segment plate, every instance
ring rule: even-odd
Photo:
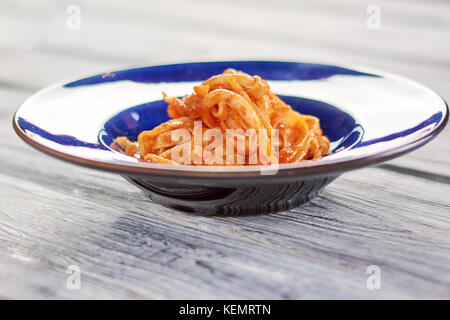
[[[54,85],[38,92],[25,101],[15,114],[13,121],[14,129],[21,138],[37,149],[64,160],[97,169],[118,173],[147,192],[153,201],[176,209],[199,214],[257,214],[289,209],[309,200],[323,187],[343,172],[388,160],[413,150],[428,142],[442,130],[448,119],[448,107],[441,97],[423,85],[402,77],[374,69],[323,64],[279,61],[223,61],[174,64],[115,71]],[[181,96],[192,92],[193,86],[228,68],[234,68],[267,80],[273,92],[298,111],[319,117],[324,133],[331,141],[330,153],[321,159],[274,166],[238,166],[234,167],[186,166],[174,166],[144,162],[115,151],[109,147],[115,137],[125,135],[134,140],[142,130],[148,130],[169,119],[166,110],[167,104],[161,100],[163,90],[170,96]]]

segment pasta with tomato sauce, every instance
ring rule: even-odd
[[[169,97],[163,91],[163,98],[168,104],[167,112],[172,119],[148,131],[141,132],[136,143],[125,137],[118,137],[113,144],[114,148],[122,150],[129,155],[145,161],[168,164],[217,165],[262,165],[278,163],[292,163],[321,158],[329,152],[329,139],[323,134],[318,117],[304,115],[294,110],[271,91],[267,82],[258,76],[254,76],[232,69],[227,69],[222,74],[211,77],[198,86],[194,86],[194,92],[181,98]]]

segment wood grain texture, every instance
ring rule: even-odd
[[[135,1],[58,1],[27,2],[4,0],[0,5],[0,214],[0,298],[69,299],[94,298],[169,298],[339,298],[450,298],[450,129],[446,128],[437,139],[417,151],[383,165],[344,174],[329,186],[313,201],[296,209],[275,214],[249,217],[199,217],[174,211],[149,202],[146,195],[118,176],[77,167],[46,156],[25,145],[13,132],[10,123],[14,111],[32,92],[53,82],[122,67],[185,60],[260,58],[327,61],[337,63],[361,64],[397,72],[424,83],[450,100],[450,20],[450,3],[442,1],[377,1],[382,13],[382,29],[369,31],[365,26],[369,1],[286,1],[265,4],[249,0],[223,3],[208,1],[169,1],[147,4]],[[70,31],[65,26],[68,4],[78,4],[83,11],[80,31]],[[381,270],[381,290],[369,290],[366,286],[366,267],[377,264]],[[68,290],[66,267],[74,264],[81,267],[81,290]]]

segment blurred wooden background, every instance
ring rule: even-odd
[[[256,217],[208,218],[191,216],[150,203],[142,193],[118,176],[77,167],[51,158],[31,149],[16,137],[11,127],[12,114],[30,94],[54,82],[122,68],[183,61],[233,59],[282,59],[365,65],[398,73],[424,83],[450,102],[450,1],[389,0],[361,1],[308,0],[260,1],[255,0],[207,1],[196,0],[180,1],[31,1],[1,0],[0,8],[0,298],[271,298],[284,299],[309,298],[450,298],[450,130],[448,126],[435,141],[412,153],[383,165],[344,174],[310,203],[291,211]],[[81,271],[81,288],[73,291],[66,286],[69,265],[78,265]],[[381,271],[381,289],[369,290],[366,285],[369,265],[377,265]],[[380,29],[370,29],[367,25],[374,8],[380,10]],[[78,9],[80,29],[71,22]]]

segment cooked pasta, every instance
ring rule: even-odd
[[[321,158],[329,151],[329,140],[322,132],[318,118],[295,111],[272,92],[267,82],[258,76],[254,76],[232,69],[227,69],[222,74],[211,77],[198,86],[194,86],[194,92],[180,99],[167,96],[163,91],[163,98],[168,104],[167,111],[172,120],[165,122],[151,130],[140,133],[137,142],[131,142],[127,137],[118,137],[114,144],[114,148],[119,148],[129,155],[146,161],[166,164],[219,165],[264,165],[278,163],[290,163]]]

